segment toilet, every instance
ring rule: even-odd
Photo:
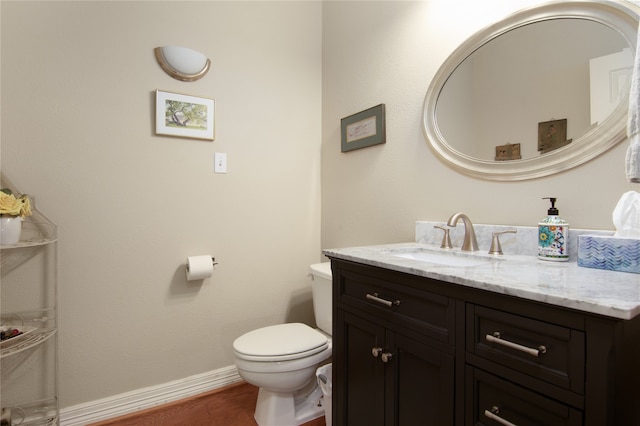
[[[259,387],[258,397],[254,417],[259,426],[292,426],[299,425],[324,415],[324,409],[319,403],[322,393],[317,383],[315,372],[319,366],[331,362],[332,346],[332,286],[330,262],[310,265],[310,272],[314,312],[317,330],[301,323],[289,323],[264,327],[249,332],[237,338],[233,344],[235,363],[239,374],[246,382]]]

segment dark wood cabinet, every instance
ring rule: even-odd
[[[341,423],[351,425],[383,425],[387,424],[414,425],[417,419],[429,419],[430,424],[439,425],[451,425],[453,421],[453,358],[418,341],[384,328],[373,320],[342,312],[343,318],[342,324],[345,349],[342,367],[344,374],[343,386],[336,390],[349,402],[344,407]]]
[[[630,320],[621,320],[551,305],[340,259],[332,259],[334,311],[333,352],[333,425],[386,425],[500,426],[514,424],[520,426],[601,426],[640,425],[640,316]]]
[[[341,413],[337,424],[358,424],[375,426],[384,424],[385,400],[385,366],[380,359],[373,356],[372,349],[385,345],[385,332],[384,327],[362,318],[342,311],[338,311],[340,330],[334,331],[334,348],[336,339],[340,339],[341,360],[334,359],[333,366],[333,372],[334,380],[339,377],[341,382],[338,387],[334,381],[335,393],[339,394],[339,402],[333,411]]]
[[[387,344],[393,354],[390,364],[386,370],[386,384],[387,390],[385,409],[385,424],[400,425],[415,425],[421,418],[426,424],[439,425],[453,425],[454,417],[454,406],[453,402],[454,388],[453,384],[454,374],[454,358],[446,353],[398,333],[387,332]]]
[[[449,299],[418,291],[412,287],[397,288],[391,283],[369,276],[343,271],[338,291],[333,290],[338,305],[334,313],[334,330],[333,335],[334,355],[333,366],[335,405],[335,424],[352,426],[415,425],[418,419],[424,419],[425,424],[452,426],[454,419],[454,366],[453,347],[443,350],[448,344],[453,313]]]

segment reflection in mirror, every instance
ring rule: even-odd
[[[638,29],[638,6],[631,3],[606,1],[578,2],[552,2],[518,12],[478,32],[455,50],[437,72],[427,92],[424,108],[424,128],[427,141],[440,158],[459,171],[477,177],[494,180],[518,180],[542,177],[577,166],[596,157],[625,139],[629,82]],[[557,130],[567,131],[561,137]]]
[[[497,145],[520,144],[521,158],[530,158],[541,154],[539,140],[554,136],[557,126],[550,124],[551,133],[538,134],[539,123],[566,119],[566,139],[578,139],[610,114],[618,103],[625,100],[632,66],[632,56],[627,42],[614,30],[597,22],[580,19],[557,19],[523,26],[508,32],[484,45],[463,61],[449,78],[441,91],[436,110],[436,120],[444,138],[452,148],[475,158],[494,160]],[[610,55],[621,56],[624,62],[614,65],[616,80],[610,81],[602,76],[596,83],[605,87],[608,95],[603,100],[590,95],[590,60]],[[606,105],[595,109],[608,111],[605,117],[591,117],[591,102],[599,103],[604,101]]]

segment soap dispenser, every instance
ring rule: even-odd
[[[548,209],[548,216],[541,220],[538,224],[538,258],[543,260],[554,261],[569,261],[568,245],[569,231],[569,223],[558,216],[559,212],[555,205],[557,198],[552,197],[542,198],[549,199],[552,207]]]

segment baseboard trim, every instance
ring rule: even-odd
[[[81,426],[113,418],[176,401],[213,390],[242,381],[235,366],[230,366],[178,380],[109,397],[102,399],[61,409],[60,414],[60,426]]]

